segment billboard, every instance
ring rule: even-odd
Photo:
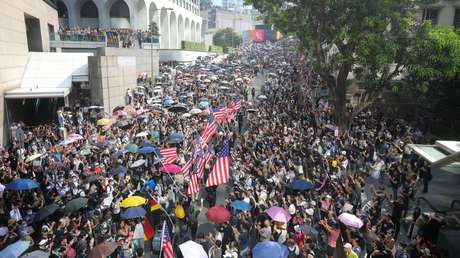
[[[263,29],[256,29],[254,33],[254,41],[257,42],[264,42],[265,40],[265,30]]]

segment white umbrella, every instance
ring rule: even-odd
[[[8,246],[0,252],[0,257],[3,258],[15,258],[20,257],[21,254],[29,248],[29,241],[18,241]]]
[[[203,250],[203,246],[193,241],[190,240],[186,242],[180,245],[179,244],[179,249],[180,249],[184,258],[208,258],[208,256],[204,249]]]
[[[237,78],[236,77],[235,82],[242,82],[242,78]]]
[[[189,113],[185,113],[180,116],[183,118],[187,118],[193,116]]]
[[[202,110],[197,108],[194,108],[190,110],[189,113],[193,115],[199,114],[202,113]]]
[[[83,140],[84,138],[82,135],[78,134],[71,134],[67,137],[74,140]]]
[[[142,159],[135,161],[131,166],[131,168],[135,168],[139,167],[144,164],[145,164],[146,161],[143,159]]]
[[[136,133],[136,137],[144,137],[148,135],[148,133],[146,132],[142,132],[137,134]]]
[[[267,98],[267,96],[265,95],[260,95],[256,98],[263,100],[266,100]]]
[[[47,252],[46,252],[39,250],[37,250],[26,254],[20,257],[23,258],[47,258],[51,255]]]
[[[34,160],[42,156],[44,154],[34,154],[30,156],[26,159],[26,162],[29,162]]]
[[[218,77],[216,76],[212,76],[208,79],[210,79],[214,81],[218,79]]]

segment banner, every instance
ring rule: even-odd
[[[265,30],[261,29],[256,29],[254,35],[254,41],[257,42],[261,42],[265,41]]]
[[[253,40],[255,35],[255,30],[248,30],[248,38],[249,40]]]

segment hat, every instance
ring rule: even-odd
[[[348,249],[353,247],[352,246],[350,243],[349,243],[345,243],[343,247]]]
[[[328,193],[325,197],[325,198],[332,199],[332,198]]]

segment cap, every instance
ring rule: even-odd
[[[343,247],[348,249],[353,247],[352,246],[350,243],[349,243],[345,243]]]

